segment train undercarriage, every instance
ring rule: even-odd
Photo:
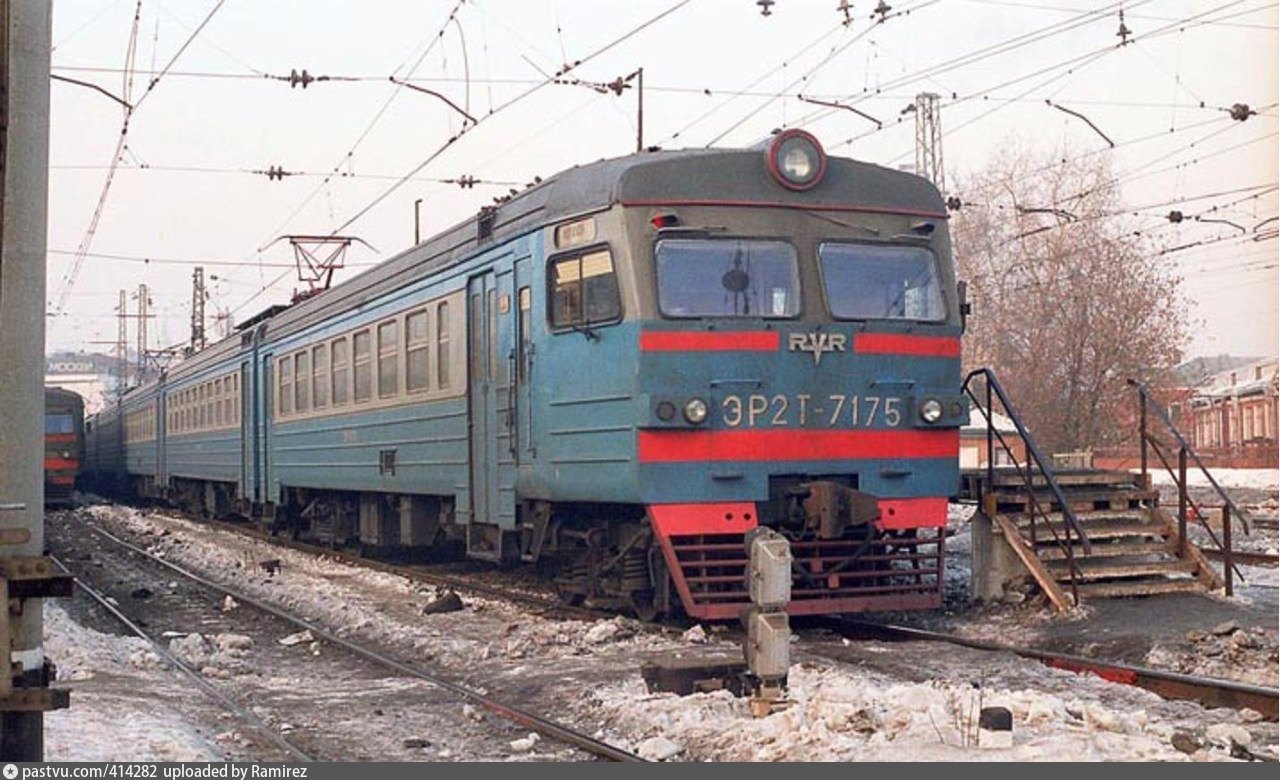
[[[939,607],[942,594],[945,527],[883,528],[876,499],[833,480],[789,484],[780,500],[759,503],[760,518],[753,503],[647,506],[526,501],[518,507],[519,532],[501,535],[497,556],[489,539],[459,521],[452,498],[446,497],[288,488],[281,504],[255,505],[235,497],[235,484],[176,479],[162,492],[148,482],[135,484],[136,495],[161,499],[202,517],[237,518],[257,523],[264,531],[369,556],[425,559],[478,558],[504,564],[532,563],[549,576],[561,601],[632,613],[645,620],[685,614],[698,619],[733,620],[747,600],[745,531],[760,523],[774,528],[790,540],[793,559],[792,615]],[[718,526],[707,526],[698,516],[713,515]]]

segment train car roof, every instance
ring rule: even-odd
[[[680,203],[784,203],[793,207],[820,209],[831,206],[855,206],[868,211],[912,211],[946,218],[946,207],[937,189],[926,179],[907,173],[846,158],[829,157],[826,175],[819,184],[804,193],[785,190],[770,177],[763,148],[744,149],[702,149],[644,152],[571,167],[396,255],[329,290],[279,312],[265,311],[257,327],[266,326],[265,341],[288,336],[338,313],[359,306],[418,279],[456,265],[480,251],[540,227],[621,204]],[[223,361],[229,353],[240,352],[241,342],[253,329],[244,330],[195,355],[168,372],[168,381],[177,381]],[[492,216],[492,232],[481,239],[478,225],[485,216]]]
[[[53,399],[83,403],[85,399],[81,395],[65,388],[50,386],[44,387],[46,403],[52,398]]]

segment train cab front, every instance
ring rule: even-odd
[[[946,228],[946,211],[935,188],[917,177],[848,161],[808,162],[793,155],[793,168],[826,172],[814,193],[777,187],[753,201],[673,201],[650,206],[650,232],[652,313],[639,332],[639,381],[642,391],[636,455],[650,526],[684,610],[697,619],[733,619],[747,602],[745,533],[761,524],[789,538],[793,560],[792,615],[938,607],[942,598],[947,505],[958,484],[959,429],[969,414],[960,386],[961,313]]]

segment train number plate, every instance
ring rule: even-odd
[[[764,427],[895,428],[903,425],[907,416],[907,402],[901,397],[861,395],[783,395],[753,395],[744,396],[732,395],[724,397],[720,404],[721,419],[726,427]]]

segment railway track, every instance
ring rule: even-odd
[[[1201,677],[1052,651],[1016,647],[915,628],[842,618],[832,618],[820,621],[841,635],[851,639],[876,639],[884,641],[925,641],[940,642],[991,652],[1007,652],[1038,661],[1050,667],[1081,673],[1091,673],[1110,681],[1145,688],[1167,699],[1195,700],[1210,707],[1251,708],[1273,721],[1277,720],[1277,689],[1214,678]],[[234,523],[218,523],[216,527],[225,528],[245,537],[403,577],[415,582],[446,587],[493,599],[519,603],[552,613],[590,620],[612,617],[614,613],[587,607],[565,605],[552,598],[479,582],[472,578],[429,571],[422,567],[384,562],[321,546],[268,534],[257,529]]]
[[[429,683],[497,716],[589,754],[610,761],[644,761],[640,756],[546,717],[492,697],[466,685],[400,661],[380,651],[338,635],[309,620],[296,616],[243,592],[216,582],[153,554],[134,544],[94,525],[85,526],[101,538],[129,552],[140,556],[204,588],[232,598],[310,633],[314,636],[388,670]]]
[[[1208,707],[1251,708],[1273,722],[1277,720],[1280,690],[1222,679],[1196,676],[1038,649],[1022,648],[915,628],[845,619],[832,619],[829,624],[838,634],[850,639],[875,639],[883,641],[922,641],[939,642],[990,652],[1006,652],[1038,661],[1050,667],[1080,673],[1091,673],[1109,681],[1140,687],[1167,699],[1198,701]]]
[[[318,760],[274,729],[254,713],[228,697],[196,670],[179,658],[163,643],[156,639],[118,608],[114,601],[73,573],[71,569],[55,556],[49,556],[62,571],[72,577],[76,588],[94,601],[131,633],[149,643],[154,651],[170,665],[192,681],[208,698],[240,720],[246,723],[287,755],[300,762],[312,762]]]

